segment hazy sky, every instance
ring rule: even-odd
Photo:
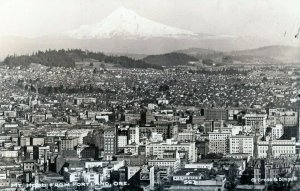
[[[194,0],[0,0],[0,36],[23,36],[32,37],[57,34],[59,35],[76,28],[84,24],[93,24],[100,21],[118,7],[124,7],[132,10],[143,16],[161,23],[201,33],[217,34],[239,36],[252,36],[267,37],[273,39],[288,41],[300,41],[294,37],[300,26],[300,0]]]

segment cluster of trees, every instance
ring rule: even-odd
[[[150,63],[146,63],[145,61],[141,60],[137,60],[124,56],[107,56],[104,60],[105,62],[112,63],[116,64],[122,67],[129,68],[148,68],[161,69],[163,68],[159,65],[152,64]]]
[[[224,63],[228,63],[232,64],[233,62],[233,57],[231,56],[223,56],[222,59],[223,64]]]
[[[183,53],[179,53],[173,52],[174,53],[170,53],[158,55],[151,55],[144,58],[143,60],[148,63],[155,65],[162,66],[167,66],[167,67],[171,66],[186,65],[190,63],[188,62],[194,61],[198,61],[198,59],[194,57]]]
[[[161,85],[159,87],[159,91],[163,91],[164,92],[169,90],[171,88],[166,84]]]
[[[4,63],[10,66],[28,66],[32,63],[36,63],[47,66],[54,67],[75,67],[75,61],[82,61],[86,59],[92,59],[105,62],[114,64],[114,65],[126,68],[149,68],[162,69],[162,67],[149,63],[144,62],[146,61],[141,60],[137,60],[124,56],[108,56],[104,54],[99,52],[95,52],[83,51],[79,49],[69,49],[67,50],[55,50],[39,51],[30,55],[25,55],[17,56],[15,55],[11,56],[7,56],[4,61]]]
[[[38,91],[40,94],[47,95],[55,94],[59,93],[72,94],[80,93],[84,92],[89,93],[116,93],[110,90],[103,90],[102,88],[93,86],[94,85],[90,84],[88,85],[80,86],[76,87],[64,86],[65,85],[55,86],[49,86],[39,85],[38,87]],[[32,84],[28,84],[24,85],[23,83],[24,81],[22,80],[18,80],[17,85],[25,90],[33,92],[36,92],[36,87]]]
[[[225,68],[225,69],[214,71],[202,69],[203,70],[191,70],[188,72],[195,74],[193,73],[204,74],[213,75],[217,75],[221,74],[222,75],[233,75],[237,74],[246,75],[249,73],[246,71],[237,70],[232,68]]]
[[[4,61],[4,63],[10,66],[28,66],[32,63],[36,63],[41,64],[46,66],[57,67],[74,67],[75,63],[73,59],[68,56],[66,51],[64,50],[58,50],[60,51],[54,50],[49,50],[45,51],[39,51],[30,55],[25,55],[17,56],[15,55],[11,56],[7,56]]]
[[[219,67],[224,65],[233,63],[233,58],[230,56],[223,56],[222,58],[222,62],[217,61],[213,61],[215,60],[209,58],[203,59],[202,58],[202,62],[204,65],[211,66]]]
[[[104,90],[100,88],[94,87],[91,85],[76,87],[67,87],[60,85],[62,86],[44,86],[39,88],[39,93],[46,95],[53,94],[61,93],[72,94],[84,92],[89,93],[103,93],[104,91]]]
[[[82,61],[86,59],[94,59],[100,61],[104,61],[104,60],[106,56],[106,55],[100,52],[94,53],[96,52],[84,51],[80,49],[70,49],[72,50],[67,50],[67,52],[68,56],[72,58],[73,60],[78,61]]]
[[[203,59],[202,62],[204,65],[212,66],[214,63],[215,62],[211,59]]]

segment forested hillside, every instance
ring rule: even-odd
[[[47,66],[52,67],[75,67],[75,62],[86,59],[93,59],[104,62],[113,64],[116,66],[127,68],[150,68],[161,69],[161,67],[159,66],[147,63],[142,60],[137,60],[124,56],[108,56],[104,54],[99,52],[95,52],[83,51],[79,49],[73,49],[69,50],[55,50],[39,51],[34,53],[30,55],[23,55],[17,56],[15,55],[11,56],[7,56],[4,61],[4,63],[10,66],[28,66],[32,63],[36,63]]]

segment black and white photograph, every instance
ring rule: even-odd
[[[300,0],[0,0],[0,191],[217,191],[300,191]]]

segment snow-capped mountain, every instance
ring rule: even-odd
[[[238,37],[234,37],[226,35],[217,35],[202,33],[195,33],[190,31],[168,26],[142,17],[137,14],[133,11],[123,8],[119,8],[98,23],[91,25],[86,25],[82,26],[77,29],[67,32],[62,35],[52,35],[33,38],[19,37],[0,37],[0,60],[9,54],[28,54],[34,51],[52,49],[59,49],[78,48],[96,51],[115,53],[157,54],[167,53],[173,51],[195,47],[197,48],[212,49],[220,51],[228,51],[255,48],[274,44],[274,40],[270,42],[263,39],[255,38],[251,38],[247,36]]]
[[[177,38],[192,38],[197,37],[196,33],[186,30],[180,29],[162,24],[143,17],[131,10],[121,7],[111,13],[108,17],[104,18],[101,22],[91,25],[84,25],[75,30],[68,32],[69,36],[78,39],[102,39],[118,37],[125,39],[148,38],[158,37]]]

